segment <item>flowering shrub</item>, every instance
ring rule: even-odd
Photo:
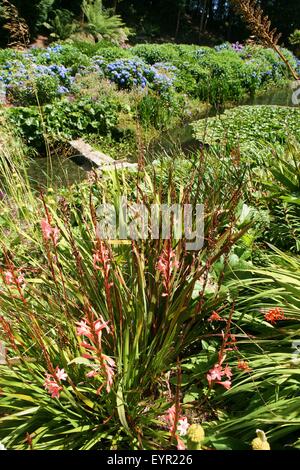
[[[278,83],[287,77],[286,67],[273,50],[257,46],[244,46],[238,43],[234,44],[225,43],[214,49],[194,46],[169,44],[159,45],[139,45],[129,49],[99,46],[92,48],[95,52],[91,58],[81,52],[72,44],[58,44],[44,49],[33,49],[24,53],[16,52],[4,53],[0,57],[0,81],[9,87],[8,92],[11,103],[19,105],[33,105],[38,98],[40,104],[49,103],[63,95],[73,91],[72,87],[76,74],[83,76],[98,73],[98,79],[107,78],[121,90],[131,90],[135,88],[150,89],[161,94],[165,94],[171,91],[184,93],[190,96],[209,101],[214,104],[223,103],[228,100],[239,100],[248,93],[253,93],[270,83]],[[282,51],[292,65],[297,68],[296,58],[288,51],[284,49]]]
[[[19,61],[6,62],[0,69],[0,81],[6,85],[7,95],[10,102],[17,105],[30,105],[39,103],[43,104],[52,102],[56,98],[64,94],[69,93],[69,89],[73,80],[70,74],[70,70],[64,66],[55,64],[49,65],[41,65],[30,61],[26,63]]]
[[[42,105],[53,102],[61,93],[63,94],[67,88],[61,86],[57,78],[47,75],[45,76],[39,76],[32,79],[24,80],[16,83],[15,80],[7,86],[6,91],[8,102],[17,106],[23,106],[40,104]]]
[[[228,42],[215,46],[215,50],[218,52],[220,52],[226,50],[228,51],[233,50],[234,52],[241,53],[244,51],[244,46],[238,42],[232,44]]]
[[[215,104],[230,100],[238,101],[248,93],[254,93],[269,83],[277,83],[288,77],[286,66],[274,51],[260,46],[245,46],[239,43],[224,43],[214,48],[210,48],[184,45],[174,45],[170,44],[156,45],[148,44],[135,46],[132,51],[152,66],[157,62],[170,63],[177,68],[175,83],[176,89],[180,91],[204,100],[209,99],[211,103]],[[295,58],[290,52],[283,49],[282,51],[294,68],[297,64]]]
[[[117,84],[119,88],[128,89],[135,87],[140,87],[143,89],[148,86],[157,91],[167,91],[172,85],[173,81],[172,76],[167,75],[167,70],[172,75],[170,69],[166,68],[164,69],[165,73],[162,72],[162,66],[148,66],[141,61],[130,59],[124,59],[108,64],[105,68],[105,74],[111,81]],[[160,73],[158,70],[160,67]]]
[[[178,46],[171,44],[163,44],[159,45],[155,44],[139,44],[132,48],[132,53],[137,56],[144,60],[148,64],[152,65],[159,62],[170,62],[174,61],[178,58],[179,52]]]
[[[80,52],[74,47],[70,44],[64,44],[62,45],[58,44],[49,47],[45,50],[41,49],[33,50],[32,51],[31,55],[34,55],[35,59],[34,59],[38,64],[45,65],[53,64],[62,65],[67,68],[71,69],[73,75],[77,72],[79,67],[87,67],[91,64],[91,60],[84,54]]]

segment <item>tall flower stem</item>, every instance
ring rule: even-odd
[[[264,13],[261,7],[257,4],[256,0],[230,0],[236,12],[241,15],[250,30],[263,41],[263,43],[272,48],[278,55],[288,68],[293,78],[298,81],[300,78],[290,63],[282,53],[278,44],[281,34],[277,32],[276,28],[271,29],[271,22],[268,17]]]

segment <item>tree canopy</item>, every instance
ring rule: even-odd
[[[134,29],[139,37],[152,38],[164,38],[168,37],[179,41],[194,42],[226,40],[235,41],[244,39],[249,34],[242,21],[233,11],[230,1],[226,0],[143,0],[104,0],[103,5],[110,13],[120,15],[126,24]],[[32,37],[45,33],[44,25],[55,11],[62,10],[67,10],[74,14],[74,18],[78,20],[82,19],[82,0],[10,0],[18,9],[20,16],[24,18],[29,26]],[[283,33],[283,41],[287,42],[288,36],[296,29],[300,27],[300,2],[296,0],[258,0],[264,11],[270,18],[275,27]],[[1,43],[5,42],[6,34],[1,27],[0,36]]]

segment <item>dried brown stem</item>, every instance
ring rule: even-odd
[[[300,78],[290,63],[282,53],[278,44],[281,35],[276,28],[272,29],[270,20],[264,13],[261,7],[257,4],[256,0],[230,0],[236,12],[241,15],[250,30],[266,45],[274,50],[285,64],[295,80],[299,80]]]
[[[25,49],[29,44],[30,40],[29,29],[27,24],[25,20],[19,16],[19,12],[15,5],[14,5],[7,0],[2,0],[3,7],[3,11],[2,16],[6,21],[4,27],[9,33],[10,41],[9,46],[19,49]]]

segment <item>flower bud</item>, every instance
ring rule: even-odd
[[[271,450],[265,434],[264,432],[260,430],[256,430],[257,437],[254,439],[253,439],[251,444],[253,450]]]
[[[205,435],[204,431],[201,425],[197,424],[192,424],[189,428],[187,434],[187,441],[188,449],[191,450],[201,450],[201,443],[204,439]]]

